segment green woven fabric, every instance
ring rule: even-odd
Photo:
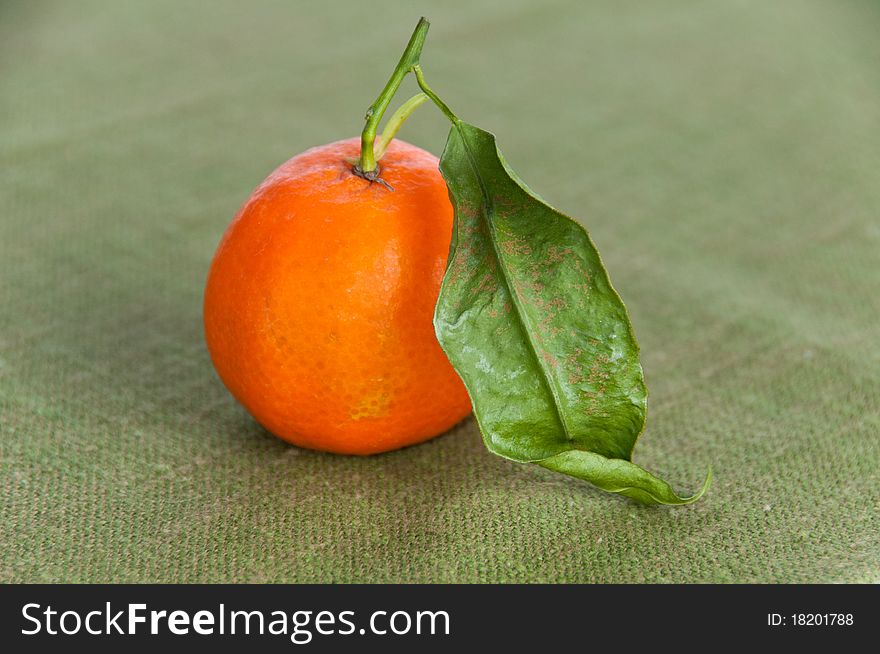
[[[279,2],[3,3],[0,13],[0,581],[327,582],[880,582],[880,442],[880,6],[871,2],[493,2],[487,3]],[[201,335],[201,297],[209,260],[226,225],[253,187],[284,159],[312,146],[358,133],[365,109],[384,83],[421,12],[434,22],[422,61],[432,85],[462,118],[495,131],[510,163],[548,202],[585,221],[632,315],[650,391],[648,426],[634,459],[686,492],[695,489],[711,463],[716,482],[701,502],[683,508],[645,508],[541,468],[515,464],[486,453],[472,419],[431,443],[372,458],[341,457],[296,449],[266,434],[231,398],[213,372]],[[448,125],[427,105],[405,126],[401,137],[440,153]]]

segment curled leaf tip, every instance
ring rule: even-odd
[[[642,502],[649,504],[680,505],[684,505],[691,504],[699,500],[706,492],[710,486],[713,476],[711,466],[709,466],[705,480],[699,490],[689,497],[681,497],[673,492],[674,500],[670,502],[668,498],[654,498],[647,502]]]
[[[684,502],[686,504],[692,503],[700,499],[706,492],[710,486],[713,478],[713,473],[711,465],[708,466],[707,475],[700,489],[693,495],[689,498],[686,498]]]
[[[700,490],[688,497],[682,497],[675,492],[670,484],[628,460],[607,458],[592,452],[572,450],[535,462],[543,467],[584,480],[605,491],[620,494],[644,504],[683,505],[695,502],[705,493],[711,483],[712,475],[711,466]]]

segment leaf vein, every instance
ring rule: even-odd
[[[510,279],[510,274],[498,248],[495,237],[498,232],[491,218],[495,212],[494,203],[484,183],[467,139],[461,127],[460,121],[454,121],[453,125],[460,137],[472,169],[481,191],[486,208],[483,214],[490,233],[489,241],[498,264],[499,271],[506,289],[511,298],[516,309],[516,315],[529,346],[529,350],[542,374],[542,380],[553,399],[553,405],[554,413],[567,440],[571,443],[575,442],[572,432],[560,407],[561,403],[559,391],[553,378],[539,355],[529,327],[530,323],[522,307],[522,301]]]

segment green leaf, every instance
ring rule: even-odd
[[[434,322],[438,340],[469,391],[484,440],[490,451],[515,461],[536,463],[645,503],[681,504],[697,500],[707,488],[711,474],[697,495],[680,498],[667,483],[630,462],[634,445],[645,424],[647,394],[637,346],[625,307],[613,287],[597,251],[583,227],[537,198],[505,163],[492,134],[455,119],[440,164],[456,214],[449,261],[436,308]]]

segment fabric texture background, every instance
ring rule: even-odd
[[[279,2],[3,3],[0,15],[0,580],[19,582],[880,582],[880,441],[880,6],[870,2],[483,2],[477,3]],[[224,228],[255,185],[281,162],[308,147],[358,134],[365,109],[381,89],[421,12],[433,20],[422,62],[432,85],[462,118],[496,133],[510,165],[545,199],[586,224],[634,321],[650,392],[648,425],[634,459],[688,493],[713,466],[716,481],[702,502],[683,508],[642,507],[538,467],[515,464],[486,453],[472,419],[427,444],[372,458],[336,457],[290,447],[267,434],[235,403],[214,374],[201,337],[201,299],[208,264]],[[399,136],[440,154],[447,128],[440,113],[426,105],[407,124]]]

